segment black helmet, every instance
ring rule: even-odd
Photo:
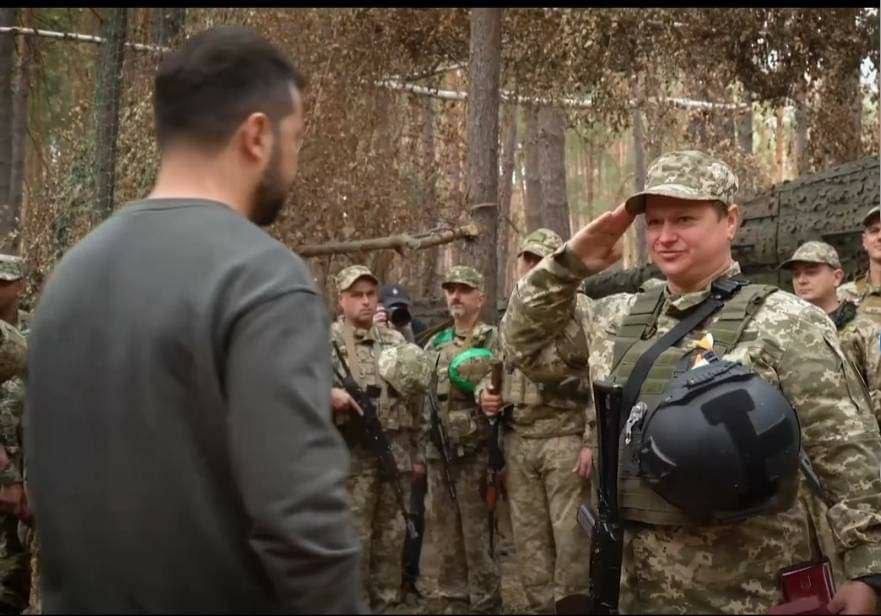
[[[788,509],[794,502],[797,492],[801,432],[796,412],[779,390],[739,363],[715,359],[703,366],[683,372],[670,382],[654,411],[647,416],[643,424],[638,456],[641,475],[658,494],[696,520],[706,522],[733,522],[759,514]]]

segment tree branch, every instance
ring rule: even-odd
[[[402,254],[404,250],[417,250],[448,243],[460,239],[474,239],[478,234],[477,226],[473,222],[459,227],[434,230],[413,235],[404,233],[385,237],[343,242],[329,242],[322,244],[304,246],[295,250],[302,257],[308,257],[385,249],[394,249]]]
[[[96,44],[102,44],[107,41],[102,37],[75,33],[61,32],[23,27],[0,27],[0,34],[7,33],[15,35],[24,35],[75,41]],[[168,52],[171,48],[158,46],[126,42],[125,46],[138,51],[163,52]]]

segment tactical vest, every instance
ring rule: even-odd
[[[438,366],[437,397],[440,404],[440,418],[447,432],[447,436],[451,442],[452,453],[458,456],[466,455],[488,439],[490,432],[488,420],[478,408],[472,392],[465,391],[451,383],[449,373],[449,366],[456,356],[470,349],[489,347],[496,330],[488,329],[471,339],[471,343],[461,348],[451,346],[456,338],[454,328],[450,327],[436,334],[428,344],[442,356]]]
[[[685,344],[685,348],[671,347],[662,352],[649,371],[632,410],[622,409],[627,418],[619,440],[619,505],[622,519],[656,525],[695,525],[685,513],[662,498],[640,477],[637,448],[641,440],[641,420],[659,404],[661,394],[675,375],[689,368],[693,346]],[[624,387],[637,361],[657,340],[657,322],[664,303],[664,287],[659,286],[640,294],[619,328],[615,341],[611,377],[614,383]],[[713,335],[715,355],[722,357],[733,350],[748,324],[766,298],[779,289],[768,285],[750,284],[743,287],[710,318],[714,322],[706,331]]]

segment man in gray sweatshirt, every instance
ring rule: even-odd
[[[161,62],[155,82],[154,108],[161,162],[155,186],[146,199],[124,205],[71,250],[54,270],[35,313],[30,349],[25,436],[30,486],[42,553],[42,585],[44,612],[312,612],[360,612],[359,548],[344,494],[349,454],[331,422],[328,318],[304,262],[258,227],[272,223],[285,201],[295,174],[303,132],[302,77],[279,51],[248,28],[222,27],[197,34]]]

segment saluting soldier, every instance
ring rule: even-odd
[[[621,608],[629,612],[764,612],[782,601],[776,579],[782,568],[814,559],[809,515],[796,493],[805,488],[798,451],[802,446],[830,503],[828,515],[846,570],[828,610],[870,614],[875,608],[881,561],[881,439],[860,380],[842,353],[833,324],[822,312],[790,293],[744,280],[730,250],[739,220],[736,177],[727,164],[699,151],[678,151],[661,156],[648,168],[646,189],[590,223],[538,264],[516,287],[501,325],[503,347],[531,379],[590,372],[593,382],[622,387],[623,426],[620,441],[619,509],[625,525]],[[638,294],[621,294],[598,300],[596,312],[575,293],[583,279],[608,267],[621,257],[621,237],[637,215],[645,215],[648,250],[668,281]]]

